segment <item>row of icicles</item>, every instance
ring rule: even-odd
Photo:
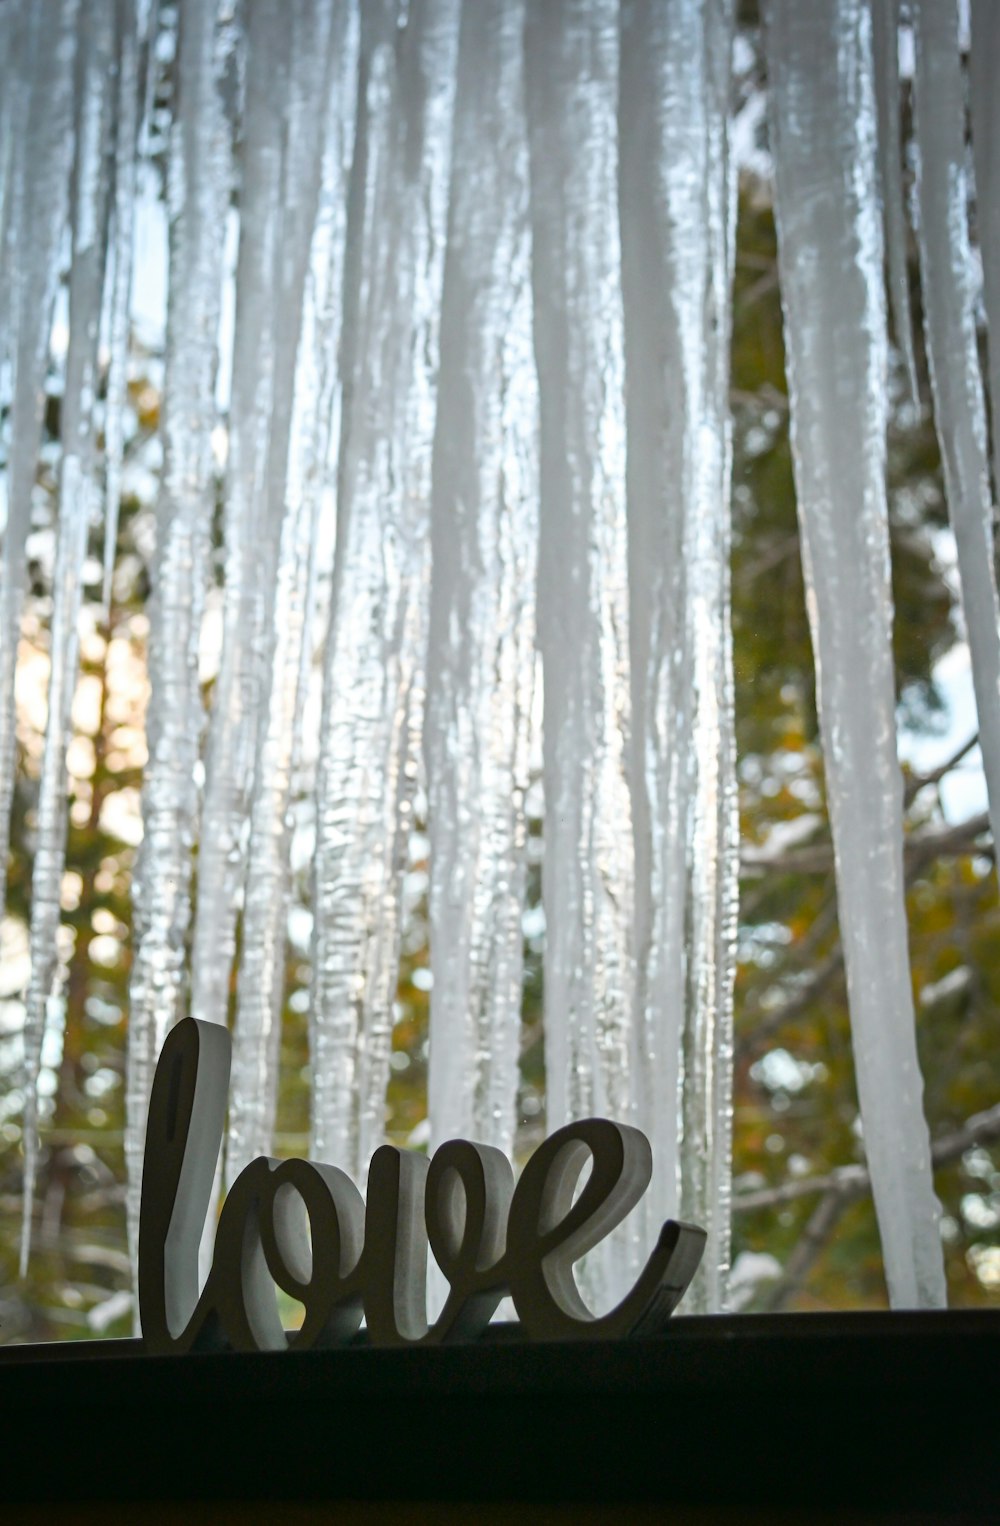
[[[290,890],[290,841],[317,588],[334,513],[336,534],[315,798],[311,1034],[314,1154],[362,1177],[383,1129],[401,929],[401,882],[420,768],[426,774],[432,995],[428,1102],[431,1140],[468,1135],[511,1152],[517,1084],[529,771],[536,651],[542,666],[547,1125],[593,1112],[634,1119],[654,1142],[655,1175],[640,1233],[586,1273],[589,1293],[606,1300],[663,1217],[675,1213],[706,1225],[710,1244],[691,1307],[723,1307],[729,1254],[732,1009],[737,857],[729,583],[729,341],[737,173],[730,148],[734,0],[175,0],[1,0],[0,12],[0,324],[7,419],[0,627],[0,829],[7,847],[15,761],[14,674],[54,302],[68,288],[47,728],[38,802],[26,1012],[26,1255],[36,1154],[35,1089],[46,1019],[63,981],[56,940],[66,843],[66,757],[88,529],[103,517],[110,597],[125,441],[137,188],[149,180],[153,117],[168,113],[169,288],[148,660],[150,695],[129,1013],[126,1148],[134,1252],[146,1099],[163,1035],[183,1013],[224,1021],[242,917],[226,1179],[272,1144]],[[1000,654],[984,393],[976,352],[977,288],[969,246],[964,81],[957,0],[912,0],[904,38],[912,45],[912,143],[901,142],[898,0],[765,0],[763,33],[800,524],[815,648],[862,1121],[893,1303],[943,1304],[944,1280],[914,1038],[902,881],[902,799],[895,740],[885,469],[888,352],[884,268],[897,347],[915,384],[905,255],[911,213],[918,232],[926,344],[972,657],[992,820],[1000,818]],[[973,0],[970,66],[977,219],[990,335],[1000,335],[1000,7]],[[197,672],[218,471],[213,453],[227,217],[240,217],[224,485],[224,618],[220,666],[207,725]],[[1000,407],[1000,341],[989,347],[991,396]],[[904,153],[918,166],[912,208],[904,204]]]

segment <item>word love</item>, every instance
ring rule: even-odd
[[[515,1188],[510,1162],[496,1149],[462,1140],[444,1143],[431,1158],[383,1145],[371,1161],[367,1204],[343,1170],[310,1161],[258,1158],[243,1170],[227,1195],[218,1223],[211,1272],[199,1290],[199,1252],[223,1135],[230,1066],[230,1038],[225,1028],[188,1018],[174,1027],[163,1047],[151,1094],[144,1165],[139,1244],[139,1302],[144,1344],[150,1352],[227,1348],[251,1350],[333,1346],[351,1340],[364,1318],[373,1345],[431,1344],[478,1337],[506,1294],[511,1294],[525,1335],[537,1339],[622,1336],[659,1330],[681,1299],[699,1263],[706,1237],[700,1228],[668,1221],[633,1290],[611,1312],[596,1318],[584,1304],[573,1277],[573,1264],[617,1226],[645,1192],[651,1173],[651,1146],[639,1130],[599,1118],[573,1123],[550,1136],[528,1161]],[[435,1324],[427,1324],[425,1288],[428,1244],[450,1288]],[[278,1314],[275,1285],[305,1307],[301,1329],[286,1333]],[[591,1173],[577,1195],[581,1172],[590,1159]]]

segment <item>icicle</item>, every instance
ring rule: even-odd
[[[169,165],[170,269],[163,413],[164,462],[150,603],[148,749],[142,800],[144,835],[133,880],[135,954],[130,989],[125,1149],[128,1172],[128,1222],[131,1255],[135,1258],[146,1111],[153,1070],[165,1033],[185,1011],[185,943],[189,924],[192,853],[197,831],[196,768],[204,716],[198,679],[198,645],[208,570],[215,485],[211,438],[215,423],[214,388],[223,267],[223,235],[231,188],[230,131],[221,97],[238,39],[226,0],[181,7],[176,84],[179,101],[172,130]]]
[[[618,6],[607,0],[580,8],[566,0],[531,0],[526,37],[526,91],[530,149],[535,351],[540,385],[540,516],[538,624],[544,683],[545,854],[542,889],[546,916],[545,1023],[548,1129],[593,1112],[627,1120],[632,1111],[632,846],[626,756],[629,703],[622,326],[617,188]],[[600,1303],[617,1276],[606,1261],[583,1270],[589,1294]]]
[[[1000,496],[1000,93],[997,88],[997,69],[1000,62],[1000,8],[991,0],[972,0],[971,23],[970,77],[978,234],[983,267],[983,286],[988,328],[989,386],[991,403],[994,493]]]
[[[765,11],[778,234],[798,505],[832,826],[861,1116],[892,1305],[935,1306],[945,1303],[943,1267],[914,1027],[903,888],[901,778],[896,753],[885,459],[887,345],[883,293],[881,227],[876,192],[876,130],[870,13],[864,0],[840,0],[823,7],[803,6],[795,0],[768,0]]]
[[[653,1143],[654,1179],[648,1198],[647,1234],[678,1213],[709,1230],[709,1247],[688,1301],[707,1311],[723,1306],[729,1251],[733,942],[737,871],[729,588],[729,467],[728,364],[733,217],[728,146],[728,98],[733,16],[729,0],[630,0],[623,9],[621,80],[621,214],[627,386],[629,563],[634,825],[636,852],[637,1036],[639,1121]]]
[[[305,687],[305,639],[313,599],[320,511],[325,488],[332,429],[339,420],[337,373],[342,297],[347,188],[356,107],[358,18],[355,4],[341,4],[325,13],[322,30],[306,23],[320,19],[312,0],[292,14],[296,50],[290,77],[302,85],[293,98],[285,186],[283,287],[276,361],[276,402],[294,400],[293,413],[278,413],[272,423],[271,514],[283,508],[270,639],[270,677],[256,763],[234,1040],[226,1169],[230,1182],[251,1157],[270,1152],[276,1102],[288,908],[291,786],[298,755]],[[302,315],[294,384],[288,374]],[[316,118],[324,122],[322,159],[317,151]]]
[[[529,723],[534,662],[537,400],[531,342],[530,250],[527,221],[527,149],[523,111],[523,2],[478,0],[464,6],[460,37],[448,235],[441,317],[441,367],[433,464],[432,572],[425,750],[429,800],[431,969],[433,973],[428,1100],[432,1145],[458,1134],[512,1153],[520,1027]]]
[[[344,346],[345,407],[339,468],[338,537],[332,613],[326,652],[321,754],[318,772],[312,1025],[313,1153],[363,1178],[373,1149],[382,1141],[400,935],[400,895],[418,756],[422,665],[427,635],[430,470],[458,12],[457,0],[412,0],[403,25],[397,25],[396,4],[374,2],[363,7],[357,143],[352,178]]]
[[[247,69],[240,192],[240,237],[236,279],[236,313],[224,509],[224,589],[222,654],[212,699],[198,868],[198,893],[192,964],[191,1014],[205,1021],[226,1022],[236,942],[238,899],[244,885],[246,833],[264,666],[265,617],[270,601],[276,535],[268,511],[270,421],[277,402],[274,368],[280,226],[281,155],[289,81],[290,30],[284,0],[259,0],[248,10]]]
[[[11,225],[11,207],[17,198],[12,188],[17,182],[17,163],[25,138],[25,116],[29,85],[28,73],[23,56],[27,31],[24,0],[10,0],[0,8],[0,365],[6,358],[11,291],[10,262],[14,251],[7,232]]]
[[[25,548],[31,520],[31,501],[40,443],[48,344],[68,202],[68,189],[73,146],[74,65],[77,0],[59,0],[51,5],[30,7],[24,21],[23,76],[29,83],[23,101],[14,104],[14,128],[20,140],[14,148],[10,183],[6,189],[4,284],[10,285],[6,347],[13,369],[7,466],[7,513],[0,570],[0,862],[5,868],[0,884],[0,914],[2,918],[16,758],[14,682],[26,570]]]
[[[75,131],[76,154],[72,196],[72,257],[69,286],[69,336],[61,425],[62,452],[54,572],[48,712],[39,792],[33,869],[30,937],[31,971],[26,1000],[24,1112],[25,1185],[21,1248],[21,1276],[26,1274],[30,1244],[37,1149],[37,1083],[48,1005],[60,1000],[62,982],[57,945],[66,839],[67,749],[71,705],[77,677],[78,621],[82,596],[82,572],[91,510],[94,502],[93,456],[97,353],[107,234],[107,187],[106,164],[111,124],[111,93],[108,87],[112,61],[114,0],[83,0],[79,21],[78,95]]]
[[[878,168],[883,217],[889,298],[896,342],[902,356],[910,399],[916,401],[919,395],[914,355],[907,261],[907,230],[902,179],[902,156],[898,54],[898,28],[900,0],[873,0],[873,48],[878,125]]]
[[[148,72],[151,77],[155,35],[156,5],[148,22],[149,35],[140,37],[138,9],[129,0],[118,7],[119,29],[117,56],[117,125],[115,149],[113,254],[109,296],[109,356],[105,408],[105,524],[102,598],[106,615],[110,605],[120,503],[128,372],[129,318],[138,167],[143,114],[150,109],[149,90],[140,68],[144,47],[149,61]]]
[[[1000,619],[994,563],[992,500],[989,483],[985,408],[978,357],[975,318],[976,290],[969,247],[965,135],[965,101],[958,45],[958,4],[914,3],[912,12],[916,50],[914,89],[915,138],[918,150],[919,247],[928,363],[950,520],[955,537],[994,841],[1000,842]]]

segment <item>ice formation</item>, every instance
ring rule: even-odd
[[[628,442],[629,596],[638,979],[636,1022],[638,1120],[653,1142],[654,1168],[647,1235],[667,1216],[679,1214],[707,1228],[710,1240],[691,1297],[699,1306],[719,1306],[728,1270],[733,949],[735,902],[735,754],[729,626],[729,306],[735,209],[728,146],[728,99],[733,13],[726,0],[706,5],[675,0],[670,3],[630,3],[623,11],[621,109],[621,207]]]
[[[183,0],[175,6],[102,0],[0,0],[0,388],[6,413],[5,514],[0,572],[0,837],[7,846],[15,773],[14,677],[36,493],[46,385],[61,396],[47,729],[39,790],[25,1031],[29,1212],[41,1040],[61,994],[57,940],[66,835],[66,759],[88,531],[104,529],[104,603],[111,597],[126,450],[137,222],[158,174],[157,133],[166,123],[169,246],[160,484],[150,576],[144,835],[135,871],[125,1139],[133,1253],[148,1089],[164,1034],[185,1011],[235,1027],[227,1170],[271,1147],[288,937],[291,843],[322,548],[334,548],[316,775],[310,1023],[314,1152],[361,1178],[383,1134],[402,932],[404,870],[416,813],[426,807],[430,941],[429,1138],[470,1133],[509,1152],[516,1124],[532,716],[542,711],[547,1127],[596,1111],[639,1122],[653,1138],[656,1173],[647,1216],[583,1274],[591,1296],[606,1299],[663,1216],[676,1212],[705,1224],[711,1240],[692,1306],[723,1307],[728,1263],[733,951],[737,860],[729,576],[729,347],[736,190],[729,141],[734,0]],[[767,1],[765,45],[799,508],[865,1141],[894,1303],[937,1305],[944,1294],[908,974],[893,682],[885,470],[888,353],[885,290],[909,391],[921,382],[911,327],[897,0]],[[958,5],[913,0],[915,196],[926,349],[959,562],[993,819],[1000,813],[1000,650],[984,391],[979,370]],[[994,5],[973,0],[970,75],[976,196],[994,423],[1000,395],[1000,250]],[[206,704],[198,665],[209,586],[221,575],[222,645]],[[63,356],[49,342],[62,277],[69,328]],[[231,322],[227,317],[226,229],[239,231]]]
[[[80,21],[78,0],[62,0],[44,9],[24,3],[6,8],[1,88],[5,135],[0,151],[3,199],[0,205],[0,358],[9,366],[9,413],[6,467],[6,511],[0,579],[0,861],[6,866],[16,758],[14,682],[26,570],[26,544],[31,524],[32,494],[40,442],[50,328],[60,271],[60,256],[69,205],[70,176],[73,169],[76,36]]]
[[[994,558],[993,500],[989,478],[985,401],[977,349],[975,308],[977,299],[968,234],[964,88],[958,50],[958,6],[917,0],[912,9],[915,43],[914,128],[921,169],[918,178],[918,232],[928,364],[950,521],[954,530],[993,831],[1000,841],[1000,619]],[[989,292],[996,278],[991,271]]]
[[[872,38],[876,101],[878,118],[877,161],[882,208],[889,301],[896,343],[901,353],[910,398],[915,401],[919,395],[914,352],[907,258],[907,229],[903,179],[901,108],[898,56],[898,36],[900,0],[872,0]]]
[[[338,476],[337,539],[332,615],[326,643],[321,751],[317,782],[312,1003],[312,1128],[314,1153],[364,1180],[372,1152],[382,1140],[401,930],[401,889],[417,774],[428,617],[431,471],[440,311],[459,10],[456,0],[423,0],[399,14],[391,0],[374,0],[362,7],[357,135],[349,200],[342,356],[344,397]]]
[[[99,335],[106,246],[109,187],[105,169],[111,136],[114,47],[114,0],[84,0],[80,16],[74,131],[76,147],[70,199],[71,263],[69,282],[69,330],[60,426],[62,447],[53,588],[47,723],[38,800],[33,870],[30,938],[31,970],[27,994],[24,1033],[26,1066],[31,1077],[38,1072],[47,1013],[59,1001],[62,976],[57,941],[67,828],[66,752],[70,734],[70,711],[77,677],[78,621],[82,597],[81,570],[95,501],[95,422]],[[24,1113],[25,1185],[21,1271],[25,1272],[30,1238],[36,1148],[35,1086],[27,1088]]]
[[[969,60],[977,214],[983,270],[983,292],[987,316],[989,361],[988,374],[991,402],[993,479],[995,491],[1000,483],[1000,100],[996,87],[996,61],[1000,53],[1000,9],[988,0],[973,0],[971,11],[971,45]]]
[[[768,0],[765,10],[775,156],[776,208],[798,510],[835,858],[861,1116],[892,1302],[902,1306],[935,1306],[945,1303],[943,1264],[916,1045],[903,890],[902,781],[896,753],[891,593],[885,470],[887,347],[876,159],[876,121],[870,13],[864,0],[842,0],[825,7],[804,7],[791,0]]]
[[[196,774],[204,725],[198,665],[201,622],[209,571],[216,478],[211,437],[217,421],[215,382],[223,278],[224,226],[232,189],[232,124],[226,111],[239,36],[224,0],[184,7],[177,42],[175,89],[177,93],[169,145],[168,190],[171,285],[169,293],[163,407],[163,469],[157,512],[155,557],[152,572],[148,668],[151,698],[147,718],[148,760],[143,781],[143,839],[133,880],[134,961],[130,986],[125,1150],[129,1175],[128,1216],[131,1254],[136,1255],[145,1118],[155,1062],[167,1030],[186,1012],[188,990],[186,946],[191,915],[192,854],[198,831],[199,804]]]
[[[583,7],[560,1],[529,6],[525,41],[527,121],[530,153],[534,335],[540,402],[538,595],[537,622],[543,673],[543,773],[546,808],[543,902],[546,916],[545,1013],[547,1123],[550,1129],[595,1113],[630,1119],[634,1076],[631,815],[627,773],[629,698],[623,331],[617,189],[618,7],[609,0]],[[601,1300],[617,1272],[609,1263],[593,1270],[590,1292]]]
[[[159,0],[146,0],[146,5],[120,5],[114,133],[114,181],[111,214],[111,262],[107,277],[108,333],[109,352],[104,413],[105,507],[103,596],[106,610],[110,605],[121,495],[130,334],[130,308],[140,159],[148,141],[151,89],[155,73],[154,41]]]
[[[277,1090],[288,912],[293,774],[299,758],[309,622],[313,601],[321,513],[332,435],[339,420],[339,381],[336,364],[341,325],[349,151],[355,111],[358,19],[355,6],[319,7],[308,0],[291,16],[298,55],[314,59],[301,75],[314,89],[294,93],[286,146],[284,226],[286,237],[276,309],[283,328],[276,354],[274,390],[282,404],[272,413],[267,512],[274,580],[264,648],[268,664],[258,718],[243,922],[243,952],[238,979],[226,1172],[230,1181],[253,1156],[270,1152]],[[319,154],[315,152],[316,119],[323,131]]]
[[[286,201],[301,189],[285,157],[292,154],[290,111],[302,92],[315,111],[323,76],[324,40],[303,35],[301,9],[275,0],[258,0],[247,13],[245,92],[239,186],[240,221],[224,505],[223,632],[219,669],[213,688],[206,756],[206,775],[198,856],[197,904],[192,957],[191,1011],[198,1019],[227,1021],[238,908],[245,876],[246,832],[265,670],[266,624],[271,613],[273,562],[283,500],[282,424],[290,409],[291,375],[286,356],[289,347],[294,358],[301,304],[301,279],[293,279],[291,292],[281,289],[286,262],[300,274],[302,234]],[[284,348],[284,393],[277,386],[279,354]]]
[[[429,914],[432,975],[428,1104],[434,1142],[470,1136],[510,1153],[513,1145],[519,1055],[530,723],[534,669],[534,591],[537,536],[537,391],[532,354],[527,145],[523,109],[523,3],[487,0],[463,10],[459,45],[448,235],[441,305],[441,365],[432,467],[431,551],[432,560],[425,734],[430,852]]]

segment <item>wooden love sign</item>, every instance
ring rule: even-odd
[[[431,1158],[385,1145],[374,1153],[366,1202],[343,1170],[310,1161],[257,1158],[242,1171],[225,1199],[216,1232],[213,1265],[203,1291],[199,1291],[199,1248],[210,1202],[225,1120],[231,1045],[226,1028],[187,1018],[170,1031],[157,1066],[148,1115],[139,1239],[139,1302],[144,1345],[152,1353],[225,1348],[252,1350],[334,1346],[351,1340],[364,1318],[373,1345],[432,1344],[478,1337],[507,1293],[511,1294],[525,1335],[537,1339],[616,1337],[656,1331],[670,1317],[697,1268],[706,1240],[702,1229],[668,1220],[635,1286],[613,1310],[598,1318],[585,1306],[573,1277],[573,1264],[607,1235],[642,1197],[651,1176],[651,1146],[638,1129],[598,1118],[572,1123],[550,1136],[529,1159],[516,1186],[508,1158],[493,1148],[458,1139],[442,1145]],[[442,1312],[431,1327],[426,1318],[425,1285],[428,1244],[450,1287]],[[305,1307],[301,1329],[287,1333],[277,1313],[275,1284]],[[578,1197],[575,1190],[588,1157],[593,1168]]]

